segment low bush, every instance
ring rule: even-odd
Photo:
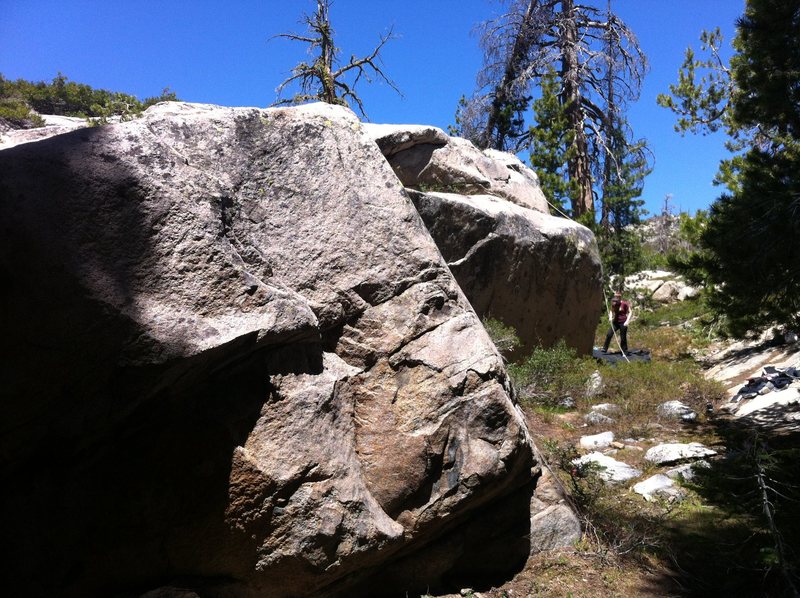
[[[14,128],[33,128],[42,126],[45,124],[43,119],[30,108],[24,101],[13,98],[2,98],[0,101],[0,120],[5,121]]]
[[[596,367],[592,358],[580,358],[575,350],[565,344],[563,340],[551,348],[536,347],[528,357],[518,363],[510,365],[508,369],[522,403],[532,405],[541,405],[556,406],[564,397],[571,396],[576,400],[585,393],[586,381]]]
[[[29,124],[21,114],[28,115],[33,111],[43,114],[70,116],[90,119],[93,124],[103,124],[112,116],[127,120],[134,118],[150,106],[161,101],[173,101],[178,99],[175,93],[165,88],[160,95],[140,101],[133,95],[94,88],[88,85],[71,81],[60,73],[49,83],[43,81],[37,82],[20,79],[14,81],[6,79],[0,73],[0,103],[6,105],[6,111],[12,117],[4,116],[0,106],[0,116],[19,126],[43,126],[43,121],[33,118]]]
[[[497,319],[489,317],[484,317],[482,321],[484,327],[497,348],[506,358],[512,352],[520,346],[521,342],[514,328],[506,325],[501,321]]]

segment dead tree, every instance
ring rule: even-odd
[[[369,82],[375,77],[381,79],[400,95],[400,92],[395,84],[381,69],[380,53],[385,45],[392,37],[392,30],[381,36],[378,44],[369,55],[359,58],[352,56],[346,64],[341,66],[338,58],[340,51],[334,44],[334,33],[329,16],[330,0],[317,0],[317,9],[314,15],[304,15],[302,22],[307,26],[307,35],[286,33],[275,36],[308,44],[308,52],[315,58],[309,62],[301,62],[292,69],[292,75],[279,85],[276,91],[278,98],[286,87],[298,81],[301,90],[290,98],[277,100],[273,105],[291,105],[314,101],[320,101],[332,104],[347,105],[354,103],[363,116],[367,117],[362,101],[355,91],[355,87],[362,78]],[[348,82],[348,76],[353,80]]]
[[[572,148],[567,169],[571,181],[577,183],[578,192],[573,199],[572,211],[575,216],[593,212],[593,167],[597,162],[597,153],[609,152],[610,142],[606,137],[609,103],[618,111],[626,101],[636,99],[646,70],[646,60],[633,33],[610,9],[604,10],[572,0],[507,0],[508,11],[482,26],[481,44],[484,51],[484,66],[478,77],[478,90],[462,112],[463,134],[481,147],[517,151],[526,147],[527,137],[523,115],[537,85],[553,64],[559,64],[560,99],[572,131]],[[615,69],[610,89],[605,72],[610,64]],[[609,56],[609,40],[614,40],[613,56]]]

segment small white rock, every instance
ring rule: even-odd
[[[680,498],[683,494],[679,489],[675,487],[673,480],[664,474],[657,474],[633,486],[634,492],[641,494],[646,500],[650,501],[655,497],[659,497],[667,499],[671,501]]]
[[[684,421],[694,421],[697,417],[697,413],[680,401],[672,400],[660,404],[657,409],[657,413],[661,417],[672,419],[681,419]]]
[[[609,431],[601,433],[582,437],[579,442],[580,447],[588,450],[595,449],[602,449],[610,446],[614,440],[614,436],[613,432]]]
[[[626,481],[637,477],[641,475],[641,471],[631,466],[598,452],[593,452],[572,461],[577,465],[584,465],[588,463],[594,463],[601,468],[597,470],[597,475],[602,479],[609,483],[617,483]]]
[[[675,463],[682,461],[699,459],[717,454],[715,451],[706,447],[700,443],[695,442],[690,444],[676,443],[669,443],[656,446],[648,450],[644,458],[648,461],[660,465]]]
[[[596,411],[593,411],[583,417],[588,425],[596,426],[599,425],[610,425],[616,422],[614,419]]]
[[[602,403],[591,406],[592,411],[608,413],[615,413],[620,411],[620,406],[610,403]]]
[[[693,463],[688,463],[669,470],[664,473],[671,479],[679,479],[681,478],[685,481],[691,481],[695,476],[695,469],[710,468],[709,461],[701,460]]]
[[[586,396],[590,398],[597,396],[603,391],[604,382],[599,370],[595,370],[592,374],[587,381],[586,386]]]

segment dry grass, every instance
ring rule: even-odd
[[[645,313],[631,329],[631,346],[651,349],[653,361],[610,366],[575,356],[562,346],[536,352],[530,358],[509,368],[538,446],[570,493],[586,526],[583,540],[572,549],[532,557],[523,571],[503,586],[481,591],[479,595],[492,598],[526,596],[591,598],[677,596],[782,596],[787,588],[775,565],[775,553],[753,485],[753,465],[741,448],[747,444],[719,420],[705,420],[705,406],[723,399],[722,386],[705,380],[691,354],[705,342],[703,322],[697,315],[699,305],[677,305]],[[630,490],[632,483],[606,487],[590,471],[578,472],[572,463],[580,436],[611,430],[618,439],[634,438],[636,447],[619,450],[613,457],[645,472],[641,480],[661,470],[643,460],[646,449],[658,442],[700,441],[725,455],[683,488],[686,497],[681,503],[647,502]],[[771,496],[786,543],[794,547],[800,537],[800,520],[794,516],[800,501],[800,453],[791,442],[786,446],[765,448],[764,464],[783,494]],[[695,424],[659,419],[657,405],[679,399],[701,415]],[[594,427],[586,426],[584,418],[593,404],[612,403],[618,407],[612,424]],[[601,391],[587,395],[586,380],[596,369],[604,379]],[[800,547],[790,554],[793,571],[800,571]],[[576,401],[576,409],[564,409],[558,405],[568,395]],[[602,342],[607,328],[601,322],[597,338]]]
[[[530,559],[525,570],[512,581],[498,588],[479,593],[486,598],[517,598],[530,597],[553,598],[603,598],[660,597],[677,596],[675,585],[668,570],[656,570],[646,567],[632,567],[614,558],[601,559],[591,551],[577,550],[536,555]]]

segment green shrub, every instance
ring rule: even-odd
[[[506,325],[499,320],[489,317],[484,317],[482,321],[484,327],[497,348],[505,357],[520,346],[521,342],[514,328]]]
[[[43,81],[35,82],[19,79],[15,81],[7,80],[0,73],[0,102],[10,102],[14,107],[16,117],[23,109],[34,110],[38,113],[78,117],[91,119],[94,124],[103,124],[112,116],[120,117],[126,121],[136,117],[148,107],[160,101],[174,101],[178,99],[175,93],[166,88],[162,91],[161,95],[149,98],[142,102],[132,95],[124,93],[92,88],[88,85],[70,81],[61,72],[49,83]]]
[[[9,123],[12,127],[19,128],[32,128],[44,126],[44,120],[37,114],[31,111],[30,107],[22,100],[10,98],[4,98],[0,100],[0,119]]]
[[[579,358],[575,349],[568,347],[562,339],[552,348],[535,348],[529,356],[519,363],[510,365],[508,370],[520,397],[521,402],[531,404],[556,405],[564,396],[572,396],[576,399],[585,392],[586,380],[595,368],[594,362],[588,358]]]

